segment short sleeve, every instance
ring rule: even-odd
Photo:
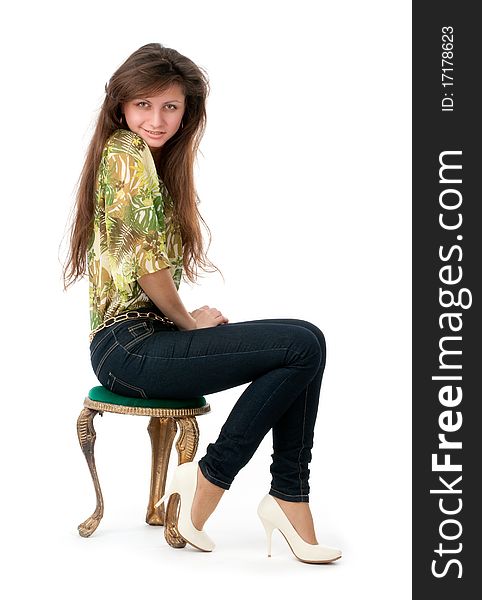
[[[158,180],[152,172],[155,168],[145,155],[117,149],[108,153],[106,159],[105,211],[107,248],[112,275],[117,288],[121,289],[144,275],[172,266],[168,258],[166,248],[166,233]],[[156,210],[156,198],[161,210]]]

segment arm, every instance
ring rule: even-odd
[[[197,328],[196,321],[185,308],[180,298],[169,270],[167,267],[153,273],[149,273],[144,275],[138,279],[138,283],[147,295],[162,312],[167,317],[171,320],[182,330],[189,330]]]
[[[105,208],[106,214],[106,240],[111,258],[112,275],[116,284],[131,294],[133,282],[137,282],[154,304],[181,329],[197,329],[196,321],[185,309],[179,297],[169,268],[171,264],[166,251],[166,234],[162,211],[156,210],[156,202],[161,203],[162,199],[154,163],[148,147],[135,134],[120,131],[114,137],[107,157],[105,177],[108,183],[109,192],[106,196]]]

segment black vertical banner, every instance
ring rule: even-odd
[[[480,181],[482,172],[481,104],[479,98],[482,46],[481,25],[475,14],[477,3],[436,1],[413,2],[413,598],[466,599],[480,596],[482,571],[480,527],[482,511],[482,454],[479,443],[482,439],[481,394],[477,376],[482,376],[481,327],[482,223]]]

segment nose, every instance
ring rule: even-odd
[[[155,112],[153,112],[150,116],[149,125],[150,123],[150,129],[153,130],[157,130],[163,128],[165,124],[165,121],[161,113]]]

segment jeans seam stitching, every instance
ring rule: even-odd
[[[290,497],[308,497],[308,494],[299,494],[295,495],[287,494],[278,490],[277,490],[271,486],[271,488],[270,489],[280,494]]]
[[[145,321],[143,321],[141,322],[136,324],[128,327],[128,331],[131,333],[136,330],[142,328],[143,326],[146,331],[147,329],[147,325]]]
[[[301,448],[298,457],[299,480],[300,484],[300,495],[304,496],[303,491],[303,485],[301,477],[301,454],[304,447],[304,435],[305,431],[306,413],[307,399],[309,382],[306,387],[304,407],[303,425],[301,443]]]
[[[109,333],[103,337],[101,336],[99,336],[99,340],[97,340],[97,342],[94,347],[93,346],[90,350],[91,355],[93,355],[97,349],[102,343],[105,340],[110,336],[108,334],[111,332],[107,332]]]
[[[120,348],[121,348],[130,355],[139,357],[143,358],[145,356],[129,352],[129,348],[134,345],[138,342],[143,340],[149,337],[154,333],[154,329],[151,321],[150,323],[146,323],[146,326],[150,328],[145,333],[135,338],[124,345],[120,344],[117,337],[114,332],[112,332]]]
[[[231,484],[217,478],[212,475],[209,471],[208,467],[205,465],[204,464],[207,473],[211,478],[224,484],[230,486]]]
[[[90,349],[91,356],[92,355],[93,355],[102,342],[102,341],[108,337],[108,335],[107,335],[103,337],[100,336],[100,338],[97,342],[95,346]]]
[[[289,348],[284,348],[264,349],[248,351],[231,352],[223,353],[209,354],[196,356],[182,357],[173,357],[169,356],[165,357],[145,354],[146,355],[142,355],[131,352],[129,352],[127,348],[123,346],[119,343],[119,346],[126,351],[129,355],[142,358],[148,359],[152,358],[154,359],[169,360],[189,360],[199,358],[206,358],[224,356],[243,354],[251,353],[266,352],[271,352],[281,350],[286,350]]]
[[[99,363],[95,373],[98,378],[99,374],[102,367],[105,361],[112,351],[119,345],[117,341],[108,349]]]
[[[91,356],[92,356],[99,346],[101,344],[108,338],[110,333],[114,334],[114,331],[118,329],[124,324],[122,323],[118,323],[113,325],[112,325],[107,328],[107,334],[103,337],[99,335],[99,340],[95,346],[90,349],[90,352]],[[92,343],[93,343],[96,338],[98,334],[95,334],[97,335],[93,338]]]
[[[113,380],[111,386],[111,392],[113,386],[116,381],[120,382],[120,385],[124,385],[124,386],[136,391],[138,391],[141,395],[143,399],[147,399],[147,397],[144,390],[141,388],[137,386],[128,383],[121,379],[117,377],[111,372],[109,372],[109,375],[112,376]]]
[[[254,420],[265,407],[267,403],[277,391],[284,383],[290,376],[292,374],[288,374],[272,393],[270,395],[265,401],[251,421],[255,421]],[[244,437],[248,429],[252,424],[252,422],[251,422],[245,430],[242,435],[242,437]]]
[[[136,337],[125,345],[125,348],[129,348],[134,345],[135,345],[136,342],[142,341],[154,333],[154,328],[151,320],[148,322],[144,322],[145,327],[146,329],[145,333],[142,334]],[[130,332],[130,327],[129,330]]]

